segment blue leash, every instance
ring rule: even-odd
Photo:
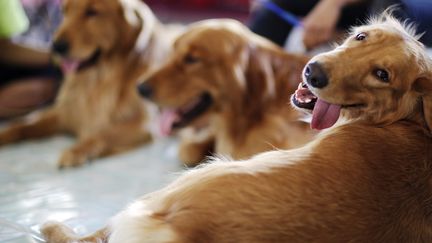
[[[255,0],[261,3],[264,7],[271,11],[278,16],[284,20],[288,23],[294,26],[301,26],[302,24],[296,16],[289,12],[283,9],[273,2],[269,0]]]

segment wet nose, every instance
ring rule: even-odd
[[[322,66],[317,62],[312,62],[307,65],[304,72],[304,75],[308,84],[315,88],[323,88],[328,85],[328,78]]]
[[[57,53],[61,55],[66,55],[69,50],[70,47],[68,42],[63,40],[58,40],[53,43],[52,48],[53,52]]]
[[[153,90],[151,86],[145,82],[139,85],[138,86],[138,91],[140,95],[146,98],[151,98],[152,94],[153,94]]]

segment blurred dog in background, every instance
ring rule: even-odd
[[[187,31],[176,40],[173,53],[167,64],[149,76],[139,88],[141,94],[162,107],[161,131],[168,135],[173,129],[189,127],[187,134],[182,136],[179,154],[182,161],[188,165],[195,165],[212,152],[238,159],[246,158],[257,153],[277,148],[294,148],[304,144],[314,136],[308,124],[300,120],[302,115],[289,106],[290,94],[294,92],[301,77],[301,71],[309,57],[286,53],[274,44],[254,34],[243,25],[235,20],[218,20],[204,21],[191,25]]]
[[[59,161],[59,167],[79,166],[91,159],[125,150],[151,140],[151,136],[145,125],[147,118],[146,107],[136,90],[137,81],[141,75],[162,62],[171,50],[172,40],[181,32],[181,27],[164,25],[159,22],[147,5],[138,0],[109,0],[105,1],[89,0],[65,0],[63,6],[64,18],[55,36],[53,50],[65,74],[65,79],[54,106],[24,121],[13,123],[0,133],[0,144],[6,144],[26,139],[44,137],[59,133],[69,133],[78,137],[77,143],[63,153]]]

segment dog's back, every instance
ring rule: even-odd
[[[114,242],[121,242],[117,234],[128,232],[135,236],[142,236],[139,242],[146,242],[146,235],[163,235],[171,240],[154,242],[330,242],[431,242],[432,235],[431,209],[429,203],[432,192],[428,182],[432,179],[432,145],[421,127],[414,127],[407,123],[399,123],[384,129],[360,125],[351,125],[338,128],[323,136],[307,147],[298,150],[267,152],[247,161],[208,165],[202,169],[191,173],[148,200],[139,201],[114,220],[113,229]],[[131,219],[129,215],[140,215],[132,221],[144,223],[139,229],[131,225],[123,227]]]

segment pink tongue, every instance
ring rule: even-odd
[[[328,128],[332,126],[336,123],[338,119],[340,114],[341,106],[328,103],[320,99],[319,98],[316,102],[313,112],[312,120],[311,124],[311,128],[314,129],[320,130]]]
[[[65,59],[61,61],[61,68],[64,74],[68,74],[74,72],[78,69],[79,65],[79,62],[77,61],[72,60],[68,59]]]
[[[174,122],[176,122],[180,118],[178,114],[172,109],[165,109],[167,110],[163,110],[161,115],[160,118],[160,131],[163,136],[167,136],[171,134]]]

